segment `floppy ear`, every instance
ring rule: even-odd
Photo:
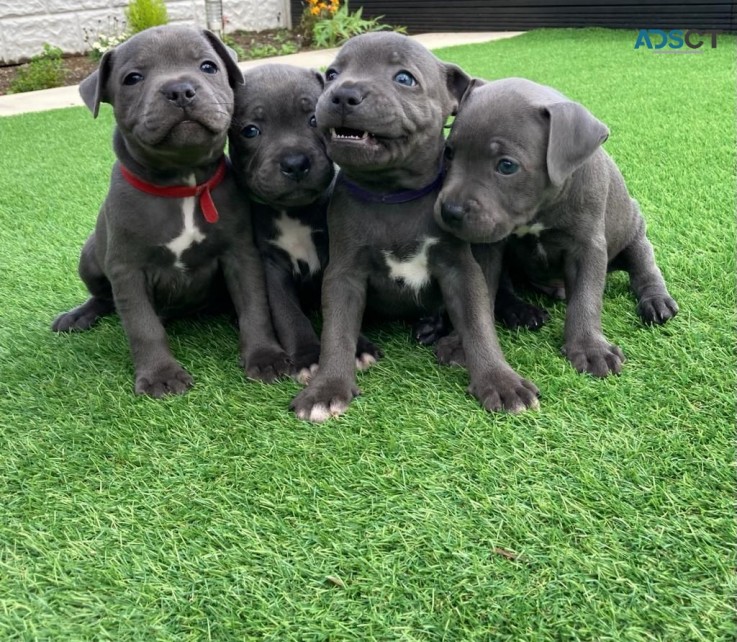
[[[228,78],[230,86],[234,88],[236,84],[244,84],[243,74],[237,63],[237,54],[232,48],[228,47],[212,32],[202,28],[202,32],[225,65],[228,73]]]
[[[325,84],[325,80],[324,76],[321,72],[317,70],[312,69],[309,71],[312,71],[315,76],[320,84],[321,88],[325,89],[324,88]]]
[[[547,155],[548,175],[554,185],[559,186],[580,166],[584,163],[609,136],[609,129],[581,105],[572,101],[551,104],[543,108],[550,120]]]
[[[463,94],[459,103],[458,109],[460,109],[463,103],[467,101],[472,91],[476,88],[486,84],[486,81],[479,78],[472,78],[466,88]]]
[[[450,99],[449,109],[446,115],[455,115],[459,105],[471,81],[470,76],[458,66],[450,63],[443,64],[446,83],[446,85]]]
[[[99,64],[98,69],[93,72],[82,81],[79,86],[79,92],[85,104],[92,113],[94,118],[98,117],[100,102],[110,102],[109,95],[107,89],[107,83],[112,67],[112,60],[113,50],[108,50],[102,57]]]

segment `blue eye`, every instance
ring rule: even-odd
[[[338,76],[338,72],[334,69],[328,69],[325,74],[325,78],[328,82],[333,80]]]
[[[406,71],[400,71],[395,75],[393,80],[399,84],[406,86],[413,86],[417,85],[417,82],[413,75]]]
[[[254,138],[260,135],[261,133],[260,129],[254,125],[248,125],[241,130],[241,135],[246,138]]]
[[[500,160],[496,167],[496,171],[501,174],[506,176],[511,175],[517,172],[520,168],[519,164],[509,159],[504,158]]]
[[[200,66],[201,71],[208,74],[214,74],[218,72],[218,67],[214,62],[210,61],[204,61]]]
[[[145,79],[141,73],[133,72],[126,75],[123,80],[123,84],[129,86],[137,84]]]
[[[314,115],[310,118],[309,122],[309,126],[314,128],[317,127],[316,117]]]

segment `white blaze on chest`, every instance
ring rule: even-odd
[[[165,245],[175,256],[174,266],[180,269],[185,269],[185,266],[181,259],[182,254],[195,243],[200,243],[205,239],[205,235],[196,226],[194,220],[194,215],[197,197],[187,197],[182,199],[182,208],[183,228],[179,235]],[[195,184],[195,178],[193,175],[189,182],[193,185]]]
[[[286,252],[289,256],[295,273],[300,273],[299,261],[304,262],[308,267],[310,274],[318,273],[321,268],[319,257],[312,236],[312,228],[298,220],[290,217],[285,212],[281,212],[279,218],[275,220],[275,225],[279,234],[270,243]]]
[[[545,226],[540,223],[534,223],[531,225],[522,225],[515,228],[511,233],[517,236],[522,237],[528,235],[539,237],[540,233],[545,230]]]
[[[390,278],[403,281],[406,286],[418,292],[430,282],[430,273],[428,267],[428,252],[430,247],[438,242],[437,238],[427,237],[422,243],[416,254],[404,260],[400,260],[391,255],[391,251],[384,251],[384,255],[389,272]]]

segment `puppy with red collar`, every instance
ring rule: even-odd
[[[262,264],[253,242],[248,204],[240,194],[223,154],[233,110],[233,87],[242,81],[242,74],[226,47],[210,32],[185,26],[165,26],[147,29],[104,55],[97,70],[79,85],[82,98],[95,117],[102,101],[113,105],[116,122],[113,145],[117,160],[112,169],[109,192],[100,210],[95,230],[83,247],[78,271],[91,296],[85,303],[57,317],[51,328],[58,332],[87,330],[101,317],[117,311],[126,333],[135,368],[135,392],[156,397],[184,392],[193,385],[193,378],[172,356],[163,323],[166,319],[200,311],[226,296],[232,300],[240,327],[240,358],[248,377],[270,381],[289,371],[288,359],[275,337],[268,310]]]

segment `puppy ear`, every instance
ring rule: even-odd
[[[234,88],[238,84],[244,84],[243,74],[237,63],[237,54],[232,48],[228,47],[211,31],[203,29],[202,33],[214,49],[225,65],[228,73],[229,85]]]
[[[455,115],[459,105],[471,81],[471,77],[457,65],[445,63],[444,66],[446,85],[450,98],[449,115]]]
[[[92,113],[94,118],[98,117],[100,102],[110,102],[109,94],[107,90],[107,83],[112,67],[112,61],[113,51],[109,49],[102,57],[99,64],[98,69],[93,72],[82,81],[79,86],[79,92],[85,104]]]
[[[550,120],[547,155],[548,174],[552,183],[557,186],[562,185],[566,178],[585,162],[609,136],[609,129],[580,104],[571,101],[551,104],[543,108]]]
[[[463,94],[459,103],[458,109],[467,101],[472,91],[476,88],[486,84],[486,81],[479,78],[472,78]]]
[[[317,70],[311,69],[312,72],[315,76],[320,84],[320,85],[323,89],[325,85],[325,80],[324,76],[321,72]]]

